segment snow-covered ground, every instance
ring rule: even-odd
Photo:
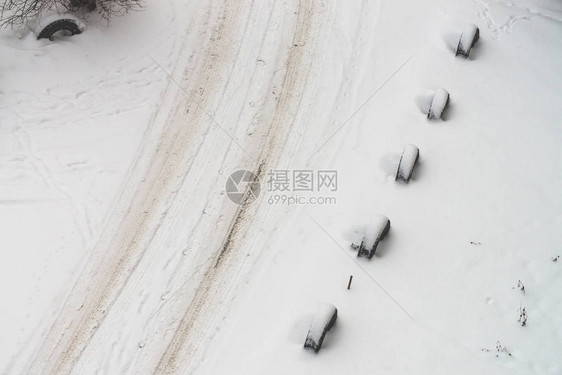
[[[110,27],[90,19],[86,33],[52,43],[5,31],[0,32],[0,189],[1,254],[0,369],[5,374],[49,373],[104,374],[139,373],[252,374],[369,373],[410,374],[558,374],[562,372],[562,258],[556,262],[562,238],[562,148],[562,6],[556,0],[472,1],[370,1],[258,2],[149,0],[145,10],[114,20]],[[334,205],[275,204],[266,184],[270,170],[338,171]],[[223,188],[229,174],[238,169],[250,169],[262,179],[262,192],[256,202],[238,207],[227,198]],[[302,349],[313,312],[325,301],[338,307],[338,318],[318,354]],[[372,259],[358,258],[350,245],[378,213],[387,216],[393,225]],[[409,185],[394,182],[399,155],[407,144],[419,146],[420,158]],[[455,58],[451,47],[467,22],[480,26],[480,39],[469,59]],[[446,88],[452,97],[444,120],[429,121],[419,107],[438,88]],[[518,323],[520,307],[526,307],[527,325]],[[507,351],[497,352],[498,341]]]
[[[89,23],[87,33],[55,42],[37,41],[33,34],[24,34],[21,40],[15,32],[2,30],[0,48],[2,58],[0,64],[0,163],[1,173],[0,198],[2,233],[0,240],[2,251],[0,266],[2,304],[0,330],[7,339],[1,341],[1,366],[6,373],[17,372],[12,365],[29,363],[29,359],[44,335],[95,243],[117,199],[138,152],[149,121],[156,109],[167,83],[158,67],[145,55],[149,52],[163,64],[171,65],[186,25],[175,22],[176,13],[182,10],[179,2],[169,2],[163,7],[151,7],[149,11],[114,20],[110,29],[101,23]]]

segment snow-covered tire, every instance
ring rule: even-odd
[[[419,150],[417,146],[410,144],[405,147],[400,160],[395,180],[401,182],[408,183],[411,177],[416,164],[419,158]]]
[[[479,29],[476,25],[472,24],[468,24],[464,29],[460,37],[456,52],[456,57],[460,55],[466,58],[468,58],[471,50],[479,38]]]
[[[427,116],[428,119],[441,119],[444,112],[449,103],[450,96],[447,90],[441,88],[438,89],[433,97]]]
[[[370,259],[374,256],[379,242],[386,236],[389,231],[391,225],[390,221],[387,217],[383,215],[378,215],[368,227],[359,247],[357,255],[358,257],[365,256]]]
[[[333,305],[325,302],[316,313],[305,340],[304,348],[308,348],[313,350],[317,353],[321,348],[326,334],[333,326],[337,318],[337,308]]]
[[[80,20],[73,16],[68,14],[64,14],[62,15],[55,15],[44,18],[39,21],[36,30],[37,39],[49,38],[49,40],[53,40],[54,35],[59,32],[62,31],[69,35],[81,34],[85,29],[85,25]]]

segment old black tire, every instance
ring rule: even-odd
[[[60,31],[64,31],[69,33],[71,35],[80,34],[82,31],[77,21],[70,19],[60,19],[50,23],[41,30],[37,37],[39,39],[47,38],[52,41],[54,34]]]

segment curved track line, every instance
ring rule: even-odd
[[[157,252],[152,245],[167,217],[188,198],[178,194],[188,177],[199,173],[195,164],[208,137],[213,126],[205,109],[216,108],[229,100],[224,95],[239,53],[236,41],[245,36],[247,25],[243,25],[245,6],[237,2],[222,0],[220,5],[213,5],[207,13],[208,18],[193,16],[199,24],[189,26],[199,31],[199,40],[207,40],[200,54],[180,57],[177,71],[189,70],[188,92],[197,92],[197,103],[184,104],[186,96],[170,81],[166,94],[145,138],[143,150],[133,169],[114,212],[108,221],[91,258],[77,281],[29,368],[31,374],[65,374],[79,371],[78,361],[87,362],[91,351],[86,351],[117,301],[128,300],[121,294],[127,285],[148,269],[136,270],[146,257],[155,257]],[[252,206],[242,205],[236,211],[232,206],[222,213],[226,220],[214,236],[224,235],[222,246],[212,255],[193,300],[182,302],[188,305],[177,323],[172,313],[163,316],[174,330],[171,337],[164,337],[162,345],[152,348],[159,361],[135,370],[144,373],[155,365],[155,372],[174,373],[184,368],[196,354],[213,318],[214,304],[223,300],[236,280],[235,272],[245,257],[244,240],[255,234],[254,221],[265,214],[267,207],[256,202]],[[262,137],[245,140],[251,154],[258,155],[252,162],[260,176],[270,168],[274,168],[283,153],[287,151],[287,144],[296,119],[303,111],[301,104],[318,51],[317,47],[326,23],[325,1],[301,1],[296,12],[285,10],[287,22],[283,27],[294,27],[281,50],[272,60],[284,56],[285,62],[279,92],[261,103],[262,120],[266,127]],[[228,156],[245,157],[230,140],[224,153],[223,166]],[[213,11],[216,7],[221,9],[220,15],[213,19]],[[233,133],[239,133],[241,126],[238,121]],[[192,231],[200,226],[198,220]]]
[[[95,252],[98,256],[90,262],[77,282],[29,369],[29,373],[54,374],[63,374],[71,372],[129,278],[142,258],[144,251],[152,239],[165,211],[161,208],[166,205],[178,176],[183,174],[177,170],[188,152],[197,148],[192,136],[200,131],[196,128],[208,125],[208,116],[197,107],[205,104],[212,96],[204,93],[199,99],[198,104],[191,103],[188,107],[184,122],[167,121],[158,144],[146,144],[142,156],[145,160],[137,162],[136,168],[142,170],[134,172],[126,187],[121,201],[97,243]],[[224,27],[226,20],[236,19],[239,8],[236,2],[227,2],[224,16],[218,18],[218,25],[203,25],[203,29],[212,30],[215,36],[209,40],[203,62],[193,76],[199,78],[191,87],[205,87],[208,94],[214,92],[213,87],[219,84],[218,76],[208,73],[214,70],[222,69],[227,62],[228,54],[219,55],[216,51],[227,51],[232,48],[229,37],[221,37],[221,33],[228,34]],[[184,94],[170,83],[164,103],[154,122],[158,122],[160,116],[174,119],[177,111],[183,111],[181,103],[185,102]]]
[[[252,225],[260,210],[262,216],[267,209],[267,205],[263,199],[251,205],[245,204],[240,206],[215,261],[207,270],[194,298],[179,324],[170,343],[161,358],[154,373],[178,373],[195,366],[193,358],[200,348],[205,334],[208,330],[213,319],[216,304],[224,300],[235,283],[236,271],[244,260],[247,251],[242,251],[245,240],[250,241],[255,234]],[[270,120],[267,141],[259,158],[260,162],[254,173],[259,177],[263,177],[264,172],[275,167],[283,152],[287,152],[286,147],[287,141],[301,107],[303,95],[308,83],[318,48],[320,32],[326,22],[326,6],[323,1],[301,1],[298,7],[296,23],[285,64],[285,73],[273,115]]]

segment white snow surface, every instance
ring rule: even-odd
[[[562,262],[551,260],[562,252],[562,147],[562,6],[558,0],[367,1],[257,2],[146,0],[144,10],[114,20],[110,26],[92,17],[83,34],[51,42],[8,30],[0,31],[0,249],[0,372],[4,374],[140,374],[149,373],[222,374],[562,374]],[[337,170],[336,205],[269,205],[265,174],[270,170]],[[347,236],[375,214],[382,211],[392,219],[392,230],[375,262],[356,257]],[[260,199],[242,209],[228,200],[223,187],[229,174],[241,168],[263,173]],[[417,166],[415,185],[397,185],[385,164],[390,151],[410,142],[423,149],[423,163]],[[317,355],[302,348],[316,305],[327,301],[338,307],[338,319]],[[416,104],[417,94],[444,86],[453,94],[445,127],[427,120]],[[480,26],[480,39],[468,59],[455,58],[450,41],[468,22]],[[517,322],[521,306],[529,316],[525,328]],[[525,294],[516,286],[519,279],[525,286]]]

